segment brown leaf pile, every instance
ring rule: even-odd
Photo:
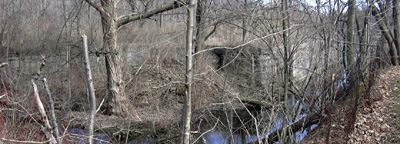
[[[360,98],[358,109],[356,114],[357,118],[354,124],[354,129],[349,136],[345,136],[344,130],[350,118],[351,109],[350,105],[340,107],[339,109],[332,114],[331,132],[330,133],[329,143],[338,144],[346,143],[347,142],[352,144],[381,143],[396,142],[400,142],[400,140],[398,136],[399,132],[396,132],[400,129],[399,120],[399,113],[393,110],[400,105],[398,102],[400,95],[392,92],[394,90],[399,89],[398,85],[393,86],[394,81],[395,82],[399,83],[400,77],[400,67],[390,67],[392,68],[385,69],[378,77],[377,81],[373,87],[370,94],[371,98],[371,105],[368,104],[368,97],[365,95]],[[304,143],[326,143],[326,130],[328,126],[328,122],[323,122],[301,142]],[[354,102],[350,102],[352,106]]]

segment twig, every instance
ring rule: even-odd
[[[39,67],[38,71],[34,74],[32,79],[36,81],[37,80],[40,78],[42,70],[46,64],[45,65],[46,60],[44,56],[42,54],[42,62]]]
[[[8,63],[1,63],[0,65],[0,69],[1,68],[8,65]]]
[[[172,84],[186,84],[184,82],[178,81],[173,81],[159,86],[153,87],[151,88],[156,89],[160,88],[171,85]]]
[[[129,131],[131,124],[131,122],[129,122],[128,129],[127,130],[126,139],[125,143],[127,144],[128,142],[130,130]]]
[[[43,144],[48,143],[54,140],[41,141],[43,142],[37,141],[25,141],[15,140],[11,139],[1,138],[2,141],[7,141],[15,143],[21,143],[36,144]]]
[[[49,98],[50,106],[50,111],[52,118],[53,127],[56,138],[57,143],[59,144],[63,143],[61,142],[63,141],[57,138],[60,138],[59,130],[58,129],[58,125],[56,120],[56,116],[55,114],[53,98],[50,91],[46,78],[43,78],[44,86],[46,91]]]
[[[42,56],[42,63],[41,63],[39,68],[37,72],[31,80],[32,85],[34,93],[34,98],[37,100],[35,101],[38,106],[38,109],[41,116],[44,124],[47,129],[43,129],[43,131],[50,142],[52,144],[56,143],[54,136],[50,133],[49,134],[48,130],[52,130],[52,128],[50,124],[44,108],[43,104],[40,99],[38,89],[36,84],[35,81],[39,79],[40,75],[40,74],[42,70],[45,65],[46,60],[44,56]]]
[[[147,61],[149,58],[147,58],[141,65],[135,73],[135,75],[138,75],[143,66]]]
[[[217,119],[217,121],[213,127],[200,135],[193,143],[195,143],[206,134],[214,130],[217,125],[218,125],[219,119]]]
[[[34,95],[36,100],[36,104],[38,105],[39,112],[42,117],[44,123],[47,129],[50,130],[52,129],[47,117],[46,113],[44,109],[44,107],[40,99],[37,86],[34,79],[32,79],[31,82],[33,87]],[[56,141],[54,139],[53,135],[46,130],[44,130],[45,133],[47,138],[50,140],[50,143],[56,143]]]
[[[25,141],[10,139],[4,138],[0,138],[1,142],[0,140],[0,144],[3,144],[2,141],[7,141],[15,143],[21,143],[36,144],[41,144],[52,143],[50,142],[55,140],[38,141]],[[57,139],[61,139],[66,136],[63,136]],[[100,140],[98,141],[106,142],[108,141]]]
[[[215,47],[207,49],[202,50],[197,52],[191,55],[193,56],[198,55],[198,54],[217,49],[225,49],[232,50],[241,48],[251,43],[259,40],[264,39],[271,36],[277,35],[284,32],[289,30],[293,28],[291,27],[295,27],[293,26],[292,26],[287,29],[274,33],[265,35],[265,36],[260,37],[249,41],[240,45],[238,45],[234,47]]]
[[[134,75],[136,75],[134,76],[138,75],[141,70],[143,66],[147,61],[149,58],[147,58],[140,66],[137,71],[136,71]],[[129,78],[131,79],[125,84],[125,88],[133,79],[134,78]]]
[[[105,99],[103,98],[101,102],[96,111],[96,114],[98,112],[103,104]]]
[[[254,121],[254,122],[256,129],[256,134],[258,142],[258,143],[262,143],[262,142],[258,129],[257,120],[254,115],[250,112],[248,108],[247,109],[245,105],[238,96],[235,97],[239,100],[239,101],[245,108],[245,109],[252,118]]]

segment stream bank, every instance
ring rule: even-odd
[[[264,106],[254,105],[254,101],[248,100],[243,100],[241,104],[237,101],[230,104],[231,108],[221,105],[216,105],[206,108],[201,112],[196,111],[192,116],[197,118],[192,120],[192,126],[193,140],[197,143],[214,143],[218,144],[225,143],[232,143],[239,144],[250,143],[256,141],[258,137],[262,139],[273,134],[275,132],[282,128],[283,119],[282,115],[278,116],[272,123],[271,128],[272,129],[261,131],[257,128],[258,123],[253,120],[255,120],[264,123],[271,123],[262,119],[269,116],[265,103],[260,102],[256,103]],[[179,134],[178,127],[178,123],[179,119],[174,119],[175,123],[166,127],[159,127],[163,121],[157,121],[143,120],[139,121],[136,119],[124,119],[113,116],[108,116],[97,114],[95,121],[95,136],[103,141],[97,141],[98,144],[107,143],[177,143],[177,139]],[[70,112],[64,120],[64,125],[67,124],[70,129],[66,131],[73,135],[86,135],[87,131],[85,130],[87,114],[83,112]],[[312,129],[318,125],[310,125],[311,128],[296,132],[296,140],[299,141],[307,135],[308,131]],[[304,119],[309,120],[306,118],[308,114],[302,114],[298,119],[292,122],[293,124]],[[85,140],[81,137],[77,137],[71,140],[85,143]]]
[[[329,134],[330,143],[353,143],[400,143],[400,135],[398,131],[400,128],[400,100],[400,94],[398,90],[400,89],[400,67],[389,67],[378,74],[378,78],[370,93],[371,99],[371,103],[369,102],[368,97],[360,97],[358,108],[356,115],[356,120],[354,124],[354,128],[349,136],[350,137],[343,137],[345,127],[348,122],[348,116],[350,109],[349,105],[338,105],[338,109],[332,116],[332,120],[330,135]],[[325,143],[327,129],[329,125],[324,121],[320,126],[312,131],[301,143]]]

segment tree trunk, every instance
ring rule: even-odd
[[[199,0],[198,3],[198,5],[196,11],[196,38],[195,49],[195,53],[199,52],[199,51],[203,50],[204,46],[205,38],[206,38],[205,31],[205,24],[204,17],[207,1],[208,0]],[[195,60],[195,63],[201,62],[202,57],[201,55],[197,55]],[[200,60],[198,61],[196,61],[196,60]]]
[[[360,55],[358,59],[358,62],[359,60],[362,65],[364,60],[365,62],[365,58],[369,56],[367,54],[368,50],[366,49],[370,48],[368,46],[368,34],[369,26],[368,28],[369,23],[369,19],[368,18],[370,14],[369,10],[368,9],[364,16],[364,24],[363,22],[362,26],[358,20],[356,21],[357,25],[357,30],[360,43],[359,47],[359,51]],[[358,73],[360,74],[364,73],[362,71],[363,68],[360,67],[360,69],[358,69]],[[367,4],[369,4],[368,1],[367,2],[366,0]],[[370,9],[370,7],[367,8]]]
[[[283,36],[284,56],[283,60],[284,64],[284,85],[283,83],[284,89],[284,112],[285,116],[283,120],[283,125],[281,126],[285,126],[289,123],[290,117],[290,113],[289,102],[288,93],[290,82],[291,64],[290,59],[291,51],[290,30],[289,31],[290,25],[290,15],[288,9],[288,4],[290,0],[282,0],[282,7],[283,27]],[[289,130],[289,129],[284,128],[282,132],[282,143],[288,143],[288,139],[287,138]]]
[[[353,69],[355,65],[354,60],[354,50],[355,52],[354,43],[354,35],[353,37],[355,19],[356,1],[357,0],[350,0],[349,3],[348,10],[347,29],[347,34],[346,39],[347,37],[347,43],[345,49],[345,57],[344,57],[346,60],[346,72],[348,79],[349,82],[351,86],[352,80],[354,69]]]
[[[242,29],[242,43],[245,43],[247,31],[246,18],[246,16],[244,16],[242,20],[242,24],[243,28]],[[248,6],[248,0],[245,0],[244,3],[244,11],[247,12]]]
[[[116,45],[117,40],[117,36],[116,34],[117,30],[116,15],[116,7],[115,9],[116,4],[114,0],[102,0],[101,3],[105,13],[101,13],[101,19],[103,30],[103,50],[106,52],[105,57],[105,61],[107,73],[108,97],[107,102],[105,106],[105,114],[114,115],[125,117],[127,116],[128,108],[128,104],[125,92],[124,82],[121,69],[121,61],[119,53],[118,55],[117,43]]]
[[[372,13],[375,18],[375,19],[378,23],[378,25],[389,46],[389,53],[392,65],[398,65],[398,59],[396,59],[397,55],[398,57],[396,47],[393,41],[394,41],[392,35],[387,27],[387,26],[384,20],[381,19],[384,17],[380,16],[380,14],[378,8],[374,5],[372,5],[374,1],[370,0],[371,5]]]
[[[86,35],[83,35],[82,38],[83,55],[85,67],[86,76],[88,93],[89,93],[89,99],[90,107],[88,123],[89,135],[89,144],[93,144],[94,123],[94,122],[96,111],[96,101],[93,83],[93,80],[91,72],[90,60],[88,48],[87,43],[87,39]]]
[[[105,114],[114,115],[119,116],[126,117],[128,113],[128,100],[125,94],[125,90],[123,76],[121,68],[121,57],[118,53],[117,43],[117,29],[122,26],[134,21],[144,19],[166,11],[178,8],[184,6],[188,0],[180,1],[175,1],[167,5],[156,8],[144,14],[140,14],[132,13],[124,15],[117,19],[117,0],[100,0],[101,4],[100,6],[92,0],[85,0],[86,2],[99,12],[101,16],[101,20],[103,31],[103,50],[105,54],[105,61],[107,73],[108,97],[105,105],[103,108]]]
[[[189,144],[190,142],[190,135],[191,113],[191,88],[193,72],[192,71],[192,60],[193,38],[194,21],[195,15],[195,0],[190,0],[188,11],[187,24],[186,46],[186,79],[185,83],[186,87],[186,94],[182,113],[180,129],[180,143],[183,144]]]
[[[394,27],[394,40],[396,47],[397,52],[397,56],[400,56],[400,11],[399,0],[393,0],[393,11]],[[400,57],[397,57],[397,61],[400,61]]]

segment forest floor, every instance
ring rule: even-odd
[[[351,119],[351,111],[354,104],[354,98],[350,99],[350,101],[337,105],[337,109],[332,114],[330,128],[328,128],[329,124],[329,121],[324,121],[307,136],[301,143],[326,143],[327,129],[330,129],[329,143],[337,144],[348,143],[356,144],[361,143],[361,144],[368,143],[400,143],[400,67],[392,67],[385,69],[378,74],[374,87],[373,85],[370,92],[371,102],[369,104],[369,99],[364,92],[360,93],[359,103],[356,114],[356,119],[354,123],[354,129],[350,132],[345,133]]]

